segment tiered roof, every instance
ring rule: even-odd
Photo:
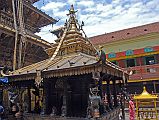
[[[48,49],[47,52],[49,54],[50,58],[45,60],[20,69],[14,71],[9,73],[8,77],[12,77],[9,79],[17,80],[21,80],[26,79],[24,80],[31,79],[35,79],[37,74],[37,71],[40,71],[42,74],[42,78],[57,77],[73,75],[78,75],[90,73],[95,72],[99,72],[104,71],[102,72],[107,73],[115,75],[119,77],[123,77],[123,72],[119,67],[115,66],[113,66],[113,64],[107,62],[106,64],[102,65],[96,59],[95,55],[96,51],[95,49],[89,40],[85,37],[83,37],[82,30],[81,31],[82,28],[77,21],[74,9],[72,5],[68,15],[69,19],[65,24],[63,33],[59,40],[54,44],[53,44],[52,48]],[[125,74],[127,78],[128,76],[129,75]],[[24,77],[19,77],[22,76]]]
[[[31,27],[40,28],[50,24],[55,24],[57,21],[48,15],[44,12],[43,12],[37,8],[27,2],[24,2],[24,12],[25,20],[24,20],[26,24],[27,24]],[[36,31],[35,29],[34,32],[38,32],[38,30]]]
[[[60,55],[64,55],[80,52],[91,55],[95,55],[96,50],[95,49],[88,39],[84,37],[83,37],[81,29],[82,29],[78,22],[77,22],[76,18],[75,13],[70,12],[75,10],[73,9],[75,8],[71,7],[69,15],[70,16],[69,21],[64,25],[66,26],[62,27],[63,31],[62,29],[62,34],[63,34],[60,39],[56,40],[56,43],[51,46],[53,47],[46,50],[50,57],[51,56],[52,56],[55,51],[55,50],[61,41],[60,41],[62,37],[63,35],[64,37],[64,42],[63,40],[62,45],[60,49],[58,54]],[[64,34],[64,31],[67,30],[66,34]]]

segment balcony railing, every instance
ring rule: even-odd
[[[146,80],[144,81],[149,80],[156,80],[158,79],[159,81],[159,64],[155,64],[151,65],[137,66],[133,67],[125,68],[126,72],[127,70],[129,74],[130,73],[129,79],[130,81],[133,80],[139,80],[143,81]]]

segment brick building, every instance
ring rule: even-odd
[[[107,59],[123,68],[129,72],[130,74],[129,85],[128,89],[130,93],[141,92],[142,90],[142,86],[145,85],[149,90],[149,92],[159,92],[157,88],[159,85],[159,22],[149,24],[145,25],[131,28],[118,31],[100,35],[96,36],[90,38],[91,42],[98,48],[99,44],[100,45],[104,46],[104,51],[105,49]]]

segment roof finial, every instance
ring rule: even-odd
[[[143,90],[144,91],[146,91],[146,87],[144,85]]]
[[[77,11],[74,10],[74,6],[72,4],[69,11],[69,14],[66,15],[74,15]]]

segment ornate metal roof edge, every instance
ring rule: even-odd
[[[105,65],[97,63],[92,64],[83,66],[80,66],[68,68],[55,70],[47,71],[41,71],[42,73],[42,78],[46,79],[49,78],[56,77],[60,77],[76,75],[89,74],[95,72],[100,72],[122,78],[123,76],[123,71],[117,70],[114,68],[112,68],[112,67],[105,64]],[[25,80],[31,80],[36,78],[36,73],[30,73],[26,74],[20,74],[11,76],[7,76],[12,80],[18,81]],[[125,78],[128,79],[128,74],[124,74]]]

